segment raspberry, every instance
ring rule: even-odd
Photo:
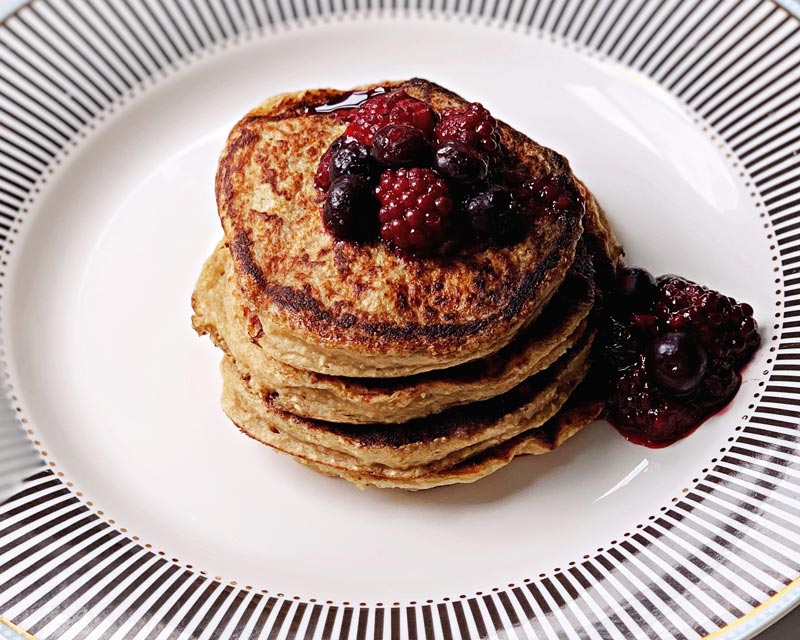
[[[729,361],[738,368],[746,363],[761,343],[752,308],[720,293],[680,277],[671,275],[658,278],[658,291],[654,311],[660,331],[684,331],[692,334],[707,349],[710,359]]]
[[[379,218],[381,225],[380,234],[387,242],[406,253],[414,255],[429,255],[446,243],[453,207],[452,198],[444,182],[430,169],[413,168],[409,169],[388,170],[383,173],[374,192],[380,203]]]
[[[609,399],[607,414],[609,421],[631,440],[653,446],[663,446],[689,434],[706,418],[723,407],[733,398],[741,382],[739,374],[729,365],[721,363],[711,369],[703,379],[695,393],[688,397],[668,392],[654,383],[649,370],[651,366],[647,356],[640,355],[638,362],[620,374],[618,382]]]
[[[440,122],[436,125],[435,134],[438,142],[453,141],[459,142],[477,150],[492,154],[497,152],[500,147],[500,134],[497,122],[485,108],[479,103],[471,103],[462,109],[444,109]]]
[[[429,138],[433,133],[437,115],[430,106],[423,102],[411,97],[405,91],[400,90],[375,96],[362,103],[352,116],[345,135],[355,138],[366,145],[371,145],[377,132],[384,127],[390,124],[401,124],[410,126],[420,130]]]

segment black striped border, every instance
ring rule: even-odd
[[[38,472],[0,510],[0,613],[41,637],[145,637],[308,637],[439,637],[696,638],[712,633],[759,606],[800,575],[800,459],[797,424],[800,413],[800,139],[800,23],[775,3],[759,0],[69,0],[33,0],[0,27],[0,240],[4,265],[37,187],[87,128],[138,89],[201,52],[248,34],[307,24],[319,16],[390,9],[475,17],[552,34],[646,75],[682,100],[735,155],[762,206],[762,214],[777,253],[774,270],[781,301],[761,392],[733,442],[704,470],[691,490],[607,549],[535,581],[443,602],[379,606],[346,606],[289,599],[222,584],[158,556],[99,518],[50,470]],[[9,458],[0,457],[0,469],[6,470],[28,455],[12,447]],[[0,419],[0,439],[12,443],[11,419]]]

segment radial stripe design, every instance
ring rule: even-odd
[[[783,299],[775,318],[779,326],[760,397],[730,443],[687,493],[637,526],[630,536],[549,576],[485,593],[433,603],[358,607],[293,600],[223,584],[160,557],[98,517],[38,457],[20,434],[13,396],[0,409],[0,492],[22,474],[29,477],[0,508],[0,614],[41,638],[288,638],[452,638],[457,637],[630,639],[651,637],[692,640],[721,629],[779,592],[800,575],[800,133],[800,22],[777,4],[763,0],[101,0],[35,0],[0,25],[0,243],[4,265],[38,182],[93,121],[151,78],[157,79],[195,53],[252,31],[266,37],[286,24],[308,28],[316,17],[392,8],[477,17],[562,37],[647,76],[681,100],[737,156],[773,229]]]

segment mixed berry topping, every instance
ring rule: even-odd
[[[679,394],[663,387],[653,380],[651,367],[646,356],[642,355],[637,363],[623,372],[611,394],[607,407],[607,418],[618,430],[631,441],[653,447],[666,446],[689,434],[708,417],[728,404],[738,390],[741,380],[738,372],[725,362],[712,365],[702,378],[699,385],[690,394]]]
[[[379,216],[381,237],[390,244],[404,251],[419,255],[427,255],[442,246],[447,238],[453,209],[453,202],[446,184],[430,169],[413,168],[384,171],[379,183],[374,192],[380,204]]]
[[[739,370],[748,361],[760,344],[758,329],[750,306],[677,276],[664,276],[656,280],[645,269],[619,269],[599,335],[598,343],[602,362],[607,371],[611,386],[607,408],[608,420],[631,440],[652,446],[664,446],[688,434],[706,418],[726,405],[733,398],[741,382]]]
[[[526,224],[537,214],[564,214],[583,206],[582,196],[567,176],[547,176],[531,181],[529,169],[510,166],[503,149],[499,124],[484,107],[476,103],[436,113],[430,105],[399,90],[370,95],[344,118],[348,123],[345,133],[331,144],[321,158],[313,184],[324,193],[323,216],[327,230],[338,238],[363,242],[380,239],[400,254],[412,257],[444,255],[461,242],[510,244],[524,235]],[[371,188],[374,202],[367,204],[366,185]]]

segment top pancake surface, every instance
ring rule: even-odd
[[[379,242],[366,246],[336,240],[324,228],[320,214],[322,198],[313,185],[313,176],[321,154],[346,128],[334,113],[318,114],[308,107],[336,101],[349,94],[328,89],[281,95],[253,110],[234,127],[220,160],[216,181],[218,209],[232,255],[239,284],[270,339],[288,364],[326,373],[345,375],[400,375],[448,366],[485,355],[502,347],[536,315],[567,273],[582,229],[580,213],[563,216],[540,216],[517,245],[463,250],[451,259],[403,259]],[[511,153],[529,167],[531,174],[560,173],[568,175],[582,194],[586,189],[573,178],[566,159],[501,123],[502,140]],[[461,98],[427,81],[416,79],[394,85],[431,104],[436,110],[466,104]],[[298,345],[312,345],[313,356],[304,355]],[[348,357],[359,361],[355,366],[346,366]]]

